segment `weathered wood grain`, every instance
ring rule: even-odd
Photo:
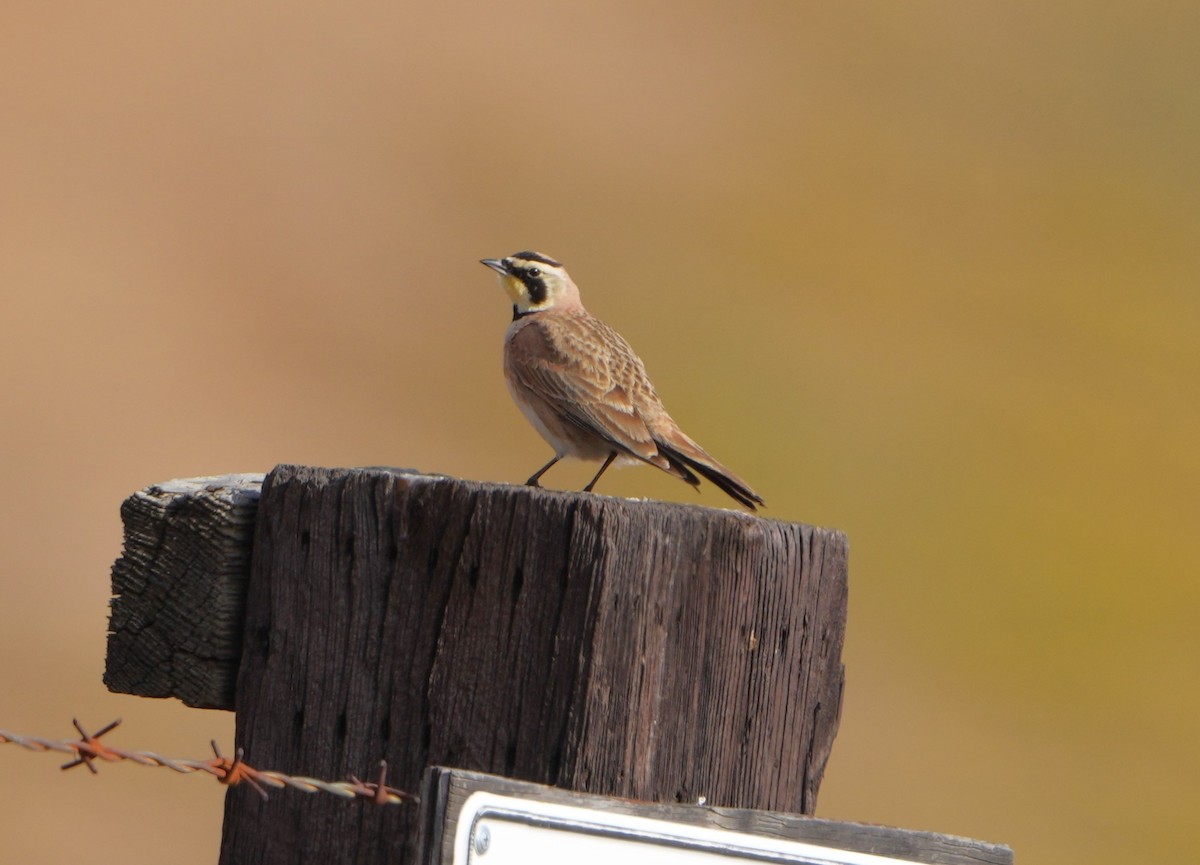
[[[194,707],[232,709],[236,674],[241,652],[244,601],[258,498],[264,476],[257,474],[179,480],[156,485],[131,495],[120,508],[125,532],[123,553],[112,567],[112,600],[104,681],[111,691],[151,697],[175,697]]]
[[[846,614],[846,541],[841,533],[733,512],[374,470],[329,470],[281,466],[269,475],[263,489],[247,603],[245,648],[238,687],[238,741],[251,765],[330,778],[370,774],[380,757],[389,760],[392,785],[415,790],[428,764],[453,765],[576,790],[660,802],[691,802],[702,796],[719,806],[811,812],[838,723],[843,677],[840,657]],[[280,794],[263,803],[251,791],[233,787],[227,796],[223,864],[303,861],[412,862],[416,812]]]
[[[934,865],[1013,865],[1013,852],[1008,846],[949,835],[822,819],[797,814],[724,808],[692,804],[654,804],[581,794],[495,776],[441,767],[430,767],[422,787],[423,848],[419,858],[420,865],[449,865],[459,816],[469,795],[481,791],[590,809],[815,844]]]

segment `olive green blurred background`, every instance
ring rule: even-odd
[[[324,465],[397,464],[481,480],[521,482],[550,452],[511,405],[499,370],[508,303],[478,259],[533,247],[566,261],[591,307],[637,346],[680,424],[764,494],[770,517],[844,528],[852,539],[851,610],[843,720],[817,813],[1011,843],[1021,863],[1113,863],[1171,857],[1194,839],[1200,766],[1198,483],[1200,414],[1200,8],[1196,4],[752,2],[439,4],[5,2],[0,8],[0,477],[0,729],[66,737],[74,714],[94,727],[122,715],[114,743],[201,758],[213,737],[230,746],[232,716],[106,693],[102,681],[110,563],[120,550],[119,502],[136,488],[173,477],[261,470],[287,460]],[[214,863],[219,840],[223,790],[212,782],[126,765],[60,774],[60,758],[0,747],[0,862]],[[604,479],[602,492],[727,506],[718,490],[694,491],[650,469],[626,469]],[[578,488],[591,470],[579,464],[554,468],[549,484]]]

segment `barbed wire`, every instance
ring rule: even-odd
[[[119,718],[90,735],[77,719],[71,719],[80,738],[55,740],[32,736],[26,736],[0,730],[0,744],[12,743],[34,752],[56,752],[74,755],[74,759],[60,766],[64,771],[83,764],[94,774],[98,774],[97,761],[109,762],[130,761],[139,765],[163,767],[182,774],[202,773],[215,777],[221,784],[232,785],[247,783],[265,800],[268,796],[266,788],[281,789],[286,787],[308,793],[323,792],[346,799],[360,799],[381,805],[415,803],[419,801],[417,796],[386,785],[387,763],[381,759],[377,782],[364,782],[352,775],[348,781],[331,782],[304,776],[295,776],[276,771],[254,769],[243,760],[243,749],[238,748],[232,759],[222,755],[215,741],[210,742],[215,756],[207,760],[173,759],[148,751],[129,751],[112,747],[99,740],[122,722]]]

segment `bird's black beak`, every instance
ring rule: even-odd
[[[509,275],[510,272],[505,262],[499,259],[483,259],[479,262],[503,275]]]

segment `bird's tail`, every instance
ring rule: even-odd
[[[668,441],[656,439],[659,451],[670,463],[673,474],[677,474],[693,485],[698,483],[693,471],[712,483],[740,504],[754,511],[757,505],[765,505],[764,500],[736,475],[709,455],[696,443],[680,431]]]

